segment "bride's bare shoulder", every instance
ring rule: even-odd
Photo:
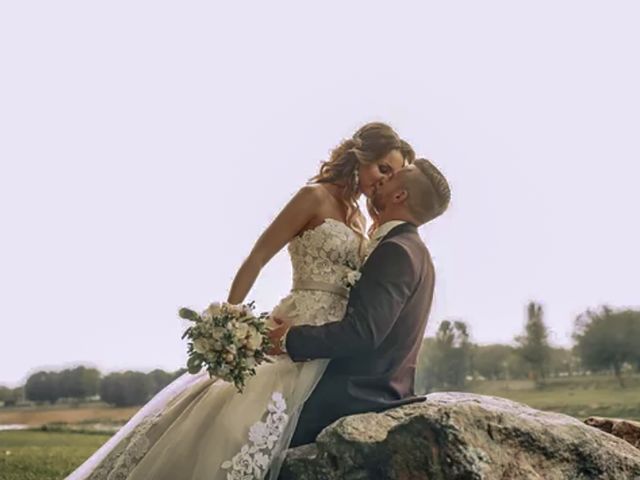
[[[323,184],[317,183],[312,183],[304,185],[300,188],[296,195],[299,195],[307,198],[319,200],[323,200],[330,196],[331,196],[328,187]]]

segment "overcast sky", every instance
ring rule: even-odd
[[[442,2],[170,2],[117,1],[4,2],[0,3],[0,214],[0,384],[17,385],[37,368],[61,368],[82,362],[104,370],[181,368],[187,356],[177,312],[180,306],[203,307],[210,301],[224,299],[236,270],[262,230],[297,189],[315,172],[329,150],[363,123],[374,119],[388,122],[423,155],[433,160],[449,178],[454,193],[449,213],[420,231],[437,264],[437,285],[428,334],[446,317],[466,320],[476,342],[510,342],[523,326],[526,301],[542,301],[555,344],[569,346],[574,316],[592,306],[640,306],[639,162],[640,158],[640,3],[632,1]],[[290,265],[284,251],[264,269],[249,297],[266,311],[290,290]]]

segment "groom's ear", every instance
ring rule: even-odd
[[[393,194],[393,203],[401,203],[405,202],[408,198],[408,191],[405,189],[401,189],[403,190],[399,190]]]

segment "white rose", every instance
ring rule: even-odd
[[[222,307],[220,303],[216,302],[210,304],[207,310],[211,316],[220,316],[222,312]]]
[[[218,340],[222,338],[224,333],[225,333],[225,329],[222,327],[216,327],[214,328],[213,328],[211,336],[213,337],[211,338]]]
[[[248,335],[249,331],[250,326],[245,323],[239,323],[235,331],[235,335],[236,339],[243,339]]]
[[[361,272],[356,270],[351,270],[347,275],[347,281],[348,285],[353,286],[354,286],[361,277]]]
[[[205,353],[208,349],[209,346],[207,341],[206,340],[202,338],[197,338],[199,339],[194,340],[193,345],[195,351],[201,354]]]
[[[243,306],[241,305],[227,304],[225,305],[227,313],[235,317],[239,317],[243,316]]]
[[[247,347],[252,350],[258,349],[262,344],[263,338],[261,334],[252,326],[249,330],[249,336],[247,342]]]

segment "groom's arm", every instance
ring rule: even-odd
[[[290,328],[286,340],[286,350],[293,361],[302,361],[319,358],[332,358],[356,355],[377,348],[392,328],[417,282],[417,274],[415,264],[408,250],[401,245],[392,241],[380,243],[363,266],[361,278],[352,289],[345,317],[340,321],[332,322],[319,326],[303,325]]]

